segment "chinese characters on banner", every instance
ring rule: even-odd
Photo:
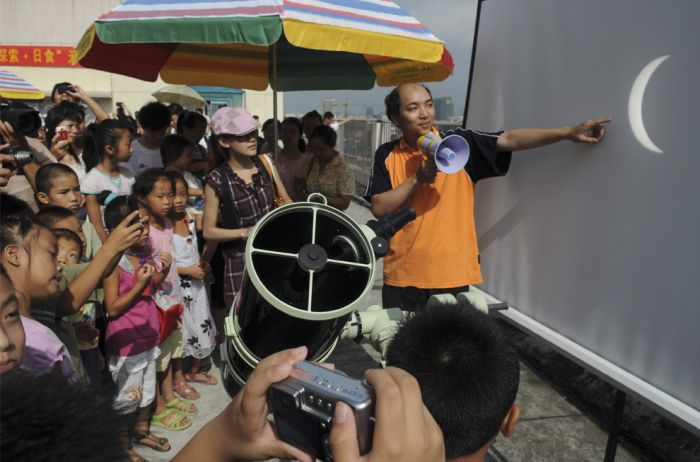
[[[28,46],[0,45],[0,66],[24,66],[47,67],[81,67],[77,64],[73,65],[71,61],[75,53],[75,48],[67,46]]]

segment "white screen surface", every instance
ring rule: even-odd
[[[477,186],[477,221],[485,291],[579,345],[692,408],[700,411],[700,313],[696,292],[700,285],[700,208],[700,149],[695,138],[700,129],[700,55],[697,49],[700,2],[690,0],[671,2],[644,0],[600,1],[550,0],[487,0],[483,5],[468,123],[468,127],[489,130],[570,125],[592,117],[614,116],[604,141],[596,146],[560,143],[538,150],[514,153],[510,172],[505,178],[485,181]]]

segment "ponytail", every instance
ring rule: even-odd
[[[119,120],[111,119],[107,119],[97,124],[92,124],[86,132],[83,158],[88,172],[104,159],[106,146],[116,146],[122,136],[122,131],[130,129]]]

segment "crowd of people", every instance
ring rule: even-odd
[[[201,113],[155,102],[144,105],[132,118],[122,105],[113,119],[77,85],[63,82],[53,89],[54,106],[46,113],[44,142],[7,122],[0,122],[1,150],[11,147],[32,151],[35,160],[17,171],[12,155],[0,154],[1,217],[0,226],[2,303],[0,372],[40,381],[46,386],[92,387],[97,405],[106,398],[115,412],[129,419],[113,419],[111,437],[131,460],[143,460],[133,448],[134,443],[165,452],[171,449],[168,439],[151,433],[153,426],[178,431],[192,426],[200,387],[215,385],[218,380],[208,370],[211,354],[222,340],[222,321],[242,283],[246,240],[258,220],[278,206],[300,200],[317,191],[325,195],[330,206],[346,210],[354,193],[354,176],[338,151],[332,115],[311,111],[301,119],[269,120],[262,124],[244,108],[222,107],[208,119]],[[377,150],[367,197],[376,216],[386,216],[407,203],[417,209],[418,219],[391,238],[392,251],[384,264],[384,304],[418,312],[432,292],[460,292],[481,281],[472,212],[474,184],[479,180],[507,173],[511,152],[564,140],[598,142],[603,134],[603,119],[561,129],[524,129],[492,134],[460,130],[470,144],[471,157],[462,175],[438,174],[434,160],[426,159],[415,146],[418,136],[432,130],[434,113],[430,92],[420,84],[397,87],[387,98],[387,115],[402,131],[402,138]],[[438,310],[447,317],[420,312],[403,325],[388,356],[389,369],[367,375],[377,392],[377,425],[373,452],[392,455],[382,460],[441,460],[445,457],[481,460],[498,430],[510,435],[517,420],[517,360],[486,317],[463,305],[456,310]],[[240,395],[183,450],[181,461],[203,453],[248,459],[277,456],[308,460],[308,456],[276,439],[266,419],[265,392],[270,383],[288,376],[291,364],[305,356],[304,348],[274,355],[261,363]],[[336,406],[331,445],[349,461],[357,450],[346,405]],[[469,331],[482,340],[451,350]],[[455,407],[475,409],[472,420],[454,412]],[[84,104],[94,113],[94,122],[87,124]],[[454,402],[443,399],[456,393],[465,399]],[[241,443],[236,447],[218,440],[229,438]],[[494,390],[477,399],[478,394],[495,383]],[[226,430],[237,431],[238,437],[224,436]],[[462,379],[476,374],[482,382]],[[3,397],[3,419],[8,408]]]

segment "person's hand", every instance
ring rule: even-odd
[[[9,178],[17,173],[16,161],[13,156],[8,155],[4,154],[0,154],[0,187],[4,187],[8,184]],[[9,143],[0,145],[0,151],[9,147]]]
[[[198,264],[196,265],[192,265],[190,268],[190,275],[195,278],[201,280],[202,280],[207,276],[207,272]]]
[[[8,145],[4,147],[17,147],[26,150],[30,149],[25,137],[22,133],[16,132],[10,123],[6,122],[0,121],[0,137],[4,138],[4,139],[7,144]]]
[[[141,287],[145,287],[150,282],[152,277],[155,273],[155,269],[153,265],[146,263],[138,270],[137,275],[137,282]]]
[[[217,418],[225,421],[227,443],[231,449],[231,459],[256,460],[264,460],[272,458],[285,458],[294,459],[305,462],[313,462],[313,458],[299,449],[280,440],[267,417],[269,412],[267,398],[267,390],[273,383],[278,382],[288,377],[294,364],[304,359],[308,353],[306,347],[301,347],[291,350],[285,350],[269,356],[261,361],[252,373],[242,390],[238,393],[227,407]]]
[[[402,462],[424,462],[445,461],[444,445],[442,432],[430,413],[422,402],[419,385],[415,378],[401,369],[390,367],[383,370],[369,370],[366,374],[367,381],[374,386],[376,396],[375,411],[376,420],[371,451],[362,457],[359,453],[356,425],[351,408],[341,401],[336,405],[330,437],[331,450],[335,462],[381,462],[391,461]]]
[[[71,146],[70,140],[65,140],[61,141],[59,138],[60,136],[58,131],[51,140],[51,146],[50,151],[53,156],[60,162],[66,155],[69,155],[69,151]]]
[[[70,92],[72,91],[67,92],[70,96],[78,100],[82,101],[87,95],[83,89],[79,85],[73,84],[72,86],[74,90],[74,91]]]
[[[79,324],[74,324],[73,326],[77,339],[83,341],[96,346],[99,341],[99,337],[100,331],[94,327],[86,323],[81,323]]]
[[[423,161],[420,167],[416,173],[416,179],[418,183],[425,184],[432,184],[435,180],[437,173],[437,166],[435,160],[433,156],[428,156]]]
[[[115,254],[120,253],[125,251],[138,242],[143,231],[143,225],[140,220],[133,220],[139,216],[139,211],[134,211],[127,216],[118,226],[111,231],[103,246],[104,247],[111,248]]]
[[[588,120],[573,127],[569,128],[569,132],[566,138],[571,141],[582,143],[598,143],[603,137],[605,133],[605,129],[603,125],[611,121],[613,118],[602,118],[598,119]]]

